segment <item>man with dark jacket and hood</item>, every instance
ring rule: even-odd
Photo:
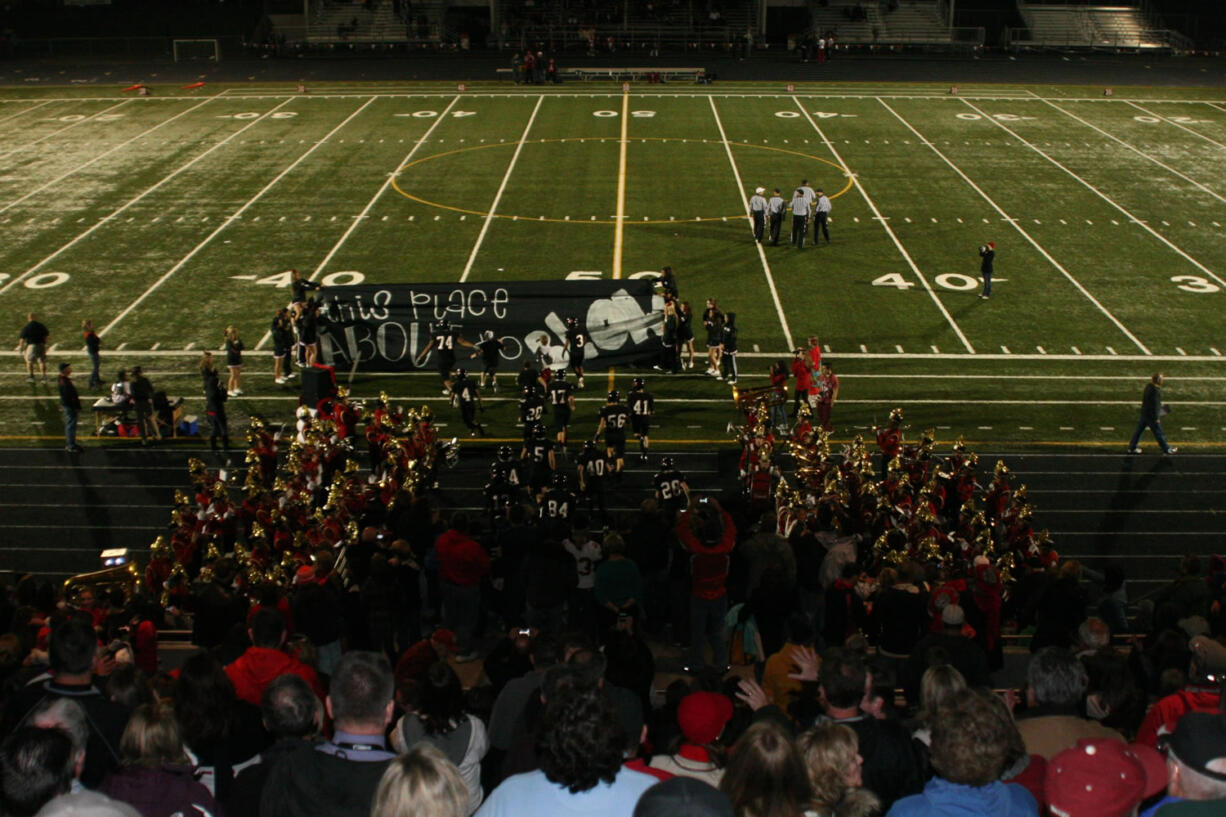
[[[320,727],[322,707],[311,686],[300,676],[292,673],[279,676],[264,688],[261,702],[262,722],[276,742],[262,753],[260,762],[246,767],[236,777],[231,789],[230,796],[224,804],[226,817],[258,817],[261,796],[271,770],[285,756],[291,754],[304,745],[314,745]]]
[[[722,373],[720,378],[732,385],[737,384],[738,370],[736,359],[738,338],[738,330],[735,324],[737,314],[729,311],[725,316],[725,320],[722,330],[722,354],[721,361]]]

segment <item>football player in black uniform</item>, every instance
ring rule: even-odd
[[[489,481],[483,488],[487,513],[492,521],[508,518],[509,508],[516,503],[518,490],[508,482],[506,466],[498,462],[491,464]]]
[[[466,340],[454,330],[446,319],[440,319],[431,328],[431,341],[415,360],[415,364],[420,365],[432,349],[436,351],[436,364],[444,386],[443,395],[450,395],[452,386],[451,374],[455,364],[455,352],[457,346],[473,347],[472,343]]]
[[[520,419],[524,429],[524,440],[526,444],[530,436],[529,432],[533,424],[542,424],[545,410],[545,403],[541,393],[534,387],[524,387],[521,391],[521,398],[519,402],[519,409]]]
[[[567,317],[566,322],[566,336],[562,350],[569,352],[569,367],[577,375],[577,388],[582,389],[584,385],[584,361],[586,345],[591,341],[588,335],[580,328],[578,319],[574,317]]]
[[[470,432],[471,436],[485,436],[486,432],[483,425],[476,421],[476,413],[478,409],[484,412],[477,384],[468,375],[467,371],[463,367],[455,370],[450,402],[454,405],[458,402],[461,412],[463,421]]]
[[[525,482],[525,477],[522,460],[516,458],[513,448],[509,445],[504,444],[498,447],[497,460],[491,465],[491,469],[495,466],[502,466],[507,482],[516,492],[516,502],[519,498],[518,494]]]
[[[626,428],[629,423],[629,412],[621,402],[620,391],[610,390],[607,396],[607,404],[601,408],[599,424],[594,439],[604,433],[607,454],[615,463],[614,473],[620,475],[624,465]]]
[[[598,507],[600,520],[607,523],[607,515],[605,497],[605,489],[606,479],[613,471],[614,466],[605,452],[601,451],[595,443],[589,440],[584,442],[583,449],[578,460],[578,477],[579,487],[586,501],[589,512],[595,515]]]
[[[667,520],[671,523],[677,513],[689,507],[690,492],[685,475],[676,469],[674,458],[665,456],[661,461],[661,470],[654,476],[653,483],[655,490],[655,496],[659,505]]]
[[[540,502],[539,511],[540,518],[547,528],[555,531],[555,535],[564,535],[568,533],[569,519],[575,504],[574,494],[569,490],[569,479],[565,473],[555,472],[550,479],[550,487],[544,491]]]
[[[646,463],[648,459],[650,424],[651,417],[654,411],[654,398],[645,388],[643,378],[635,377],[632,382],[632,386],[629,401],[629,409],[631,417],[632,429],[639,441],[641,462]]]
[[[492,330],[486,330],[483,334],[481,340],[474,345],[476,350],[472,355],[472,359],[481,355],[483,367],[478,386],[482,389],[486,388],[488,376],[490,385],[495,394],[498,390],[498,384],[496,376],[504,344],[497,338]]]
[[[551,379],[547,391],[548,402],[552,413],[552,428],[556,435],[556,441],[563,449],[567,442],[567,431],[575,405],[573,385],[565,380],[565,369],[558,368],[554,371],[554,375]]]
[[[543,425],[537,422],[528,425],[528,435],[521,457],[525,461],[528,468],[528,487],[533,498],[538,500],[556,467],[556,462],[553,446],[547,436]]]

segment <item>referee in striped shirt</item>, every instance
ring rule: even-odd
[[[791,242],[799,249],[803,249],[807,228],[808,219],[810,212],[810,201],[803,188],[797,188],[790,205],[793,215]]]
[[[754,194],[749,201],[749,209],[751,214],[755,241],[761,243],[764,237],[768,204],[764,196],[765,188],[757,187]]]

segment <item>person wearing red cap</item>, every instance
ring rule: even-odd
[[[981,274],[984,285],[983,291],[980,297],[985,300],[990,298],[992,289],[992,283],[993,269],[995,254],[995,246],[994,242],[990,242],[979,247],[979,254],[981,258]]]
[[[406,681],[424,681],[430,666],[439,661],[444,661],[459,651],[455,635],[450,629],[438,628],[427,639],[423,639],[405,650],[395,665],[395,676],[397,688]]]
[[[676,752],[656,755],[650,761],[650,767],[663,770],[677,776],[688,777],[703,781],[717,788],[723,775],[721,748],[717,745],[721,734],[733,713],[733,703],[723,694],[699,691],[684,697],[678,707],[677,718],[683,739]]]
[[[1049,810],[1054,817],[1133,817],[1142,801],[1165,789],[1167,778],[1165,761],[1157,751],[1147,746],[1108,740],[1081,740],[1074,746],[1055,755],[1048,765],[1045,790]]]

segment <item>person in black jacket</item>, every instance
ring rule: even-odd
[[[1163,374],[1159,372],[1153,374],[1150,381],[1145,387],[1142,400],[1139,422],[1129,443],[1128,454],[1141,454],[1139,443],[1141,435],[1146,428],[1150,429],[1164,454],[1174,454],[1178,448],[1169,445],[1164,435],[1161,425],[1161,416],[1167,412],[1162,402],[1161,388],[1164,378]]]
[[[294,674],[286,674],[275,679],[264,690],[261,703],[262,723],[276,741],[261,754],[261,762],[247,766],[236,775],[230,794],[224,805],[226,817],[258,817],[260,799],[270,771],[282,759],[304,744],[315,745],[322,718],[322,706],[306,681]]]
[[[210,446],[213,451],[218,450],[218,438],[222,440],[222,445],[227,452],[230,447],[228,433],[228,425],[225,412],[225,403],[228,398],[227,391],[220,383],[211,352],[204,352],[200,365],[203,381],[203,387],[206,404],[206,413],[209,418],[211,427]]]
[[[142,367],[136,365],[131,372],[131,389],[133,406],[139,431],[143,445],[148,445],[151,437],[156,440],[161,438],[153,414],[153,387],[149,379],[143,375]]]
[[[72,453],[81,453],[84,449],[76,443],[76,429],[81,406],[79,395],[71,379],[71,363],[64,362],[60,364],[59,384],[60,402],[65,424],[66,450]]]
[[[722,373],[720,378],[732,386],[737,383],[738,371],[736,359],[738,338],[738,330],[735,324],[736,312],[727,312],[721,334],[722,342],[722,350],[721,359]]]

